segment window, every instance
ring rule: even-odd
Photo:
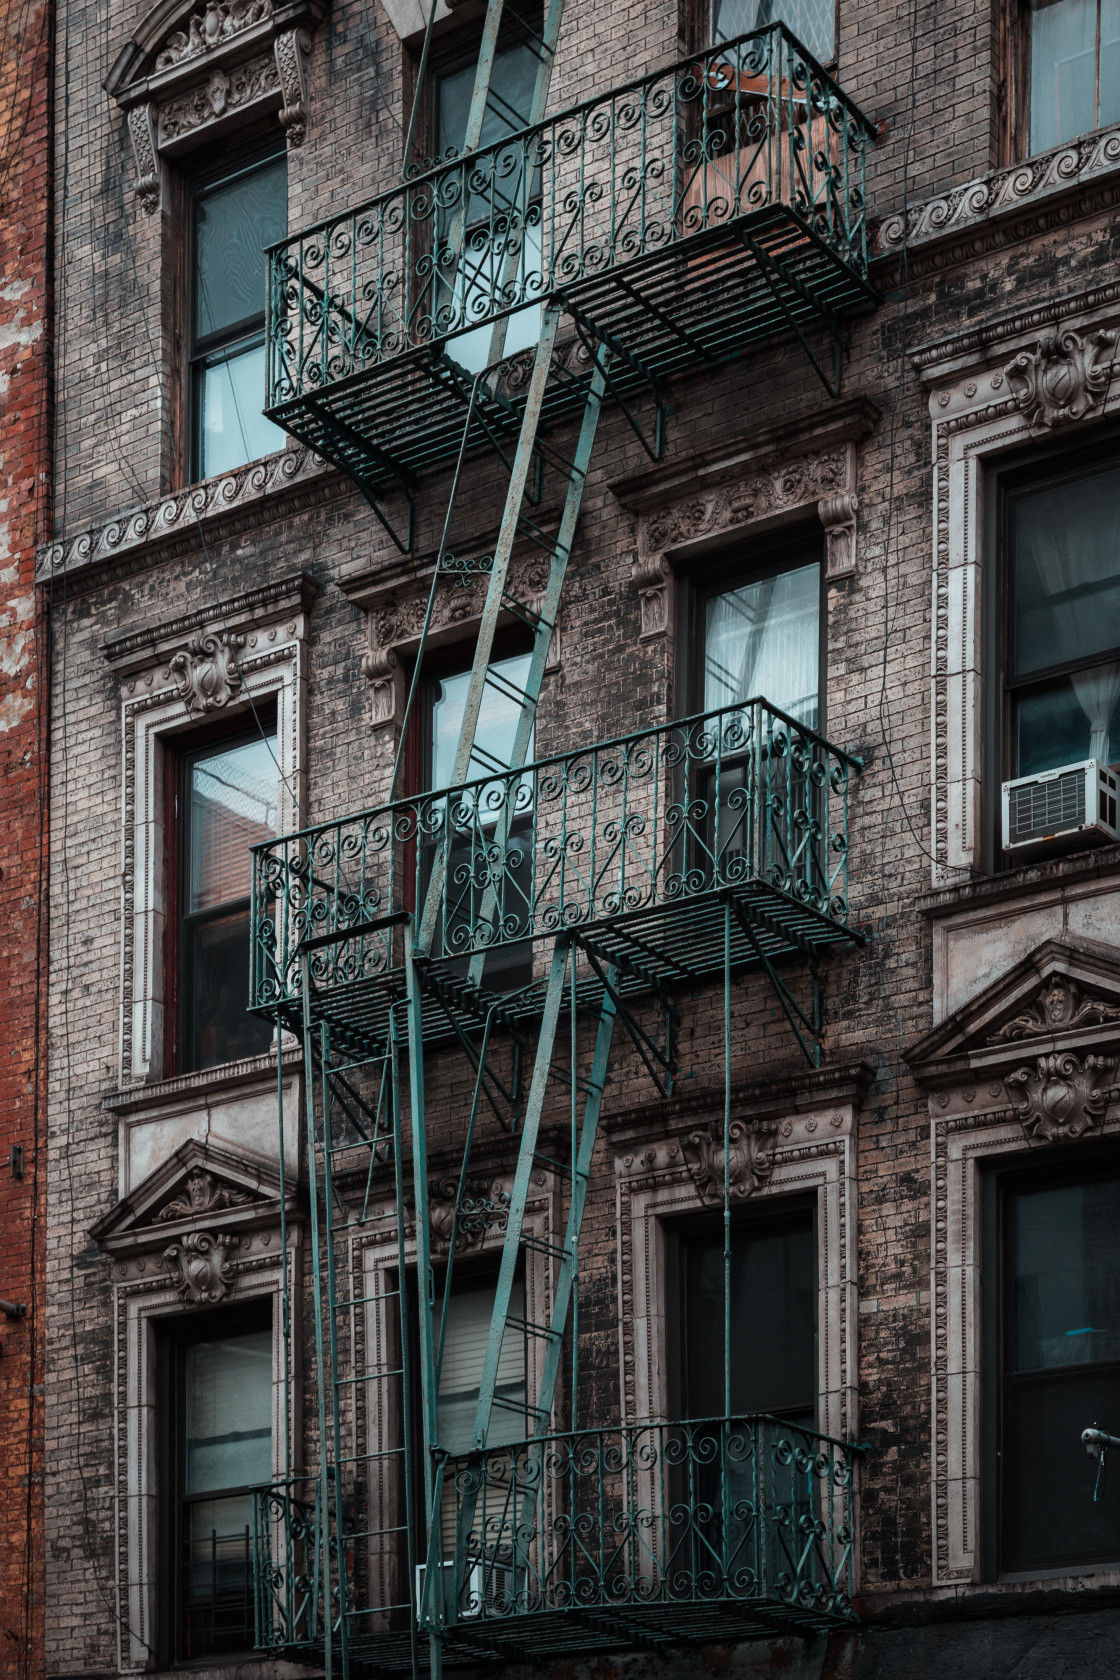
[[[512,284],[529,296],[540,288],[541,249],[539,168],[526,178],[529,161],[518,145],[502,151],[485,187],[473,182],[468,204],[463,252],[452,290],[445,287],[436,308],[450,308],[468,320],[488,314],[492,299]],[[493,65],[479,143],[480,149],[495,145],[529,125],[538,64],[542,18],[539,6],[521,12],[507,5]],[[455,50],[436,61],[430,76],[431,123],[437,160],[458,156],[463,149],[477,63],[477,35],[469,51]],[[509,318],[503,354],[511,354],[534,346],[540,333],[541,305],[532,304]],[[472,374],[487,364],[492,328],[487,324],[454,339],[449,352]],[[436,237],[444,240],[450,232],[453,209],[443,210]]]
[[[703,671],[700,707],[705,712],[760,696],[810,728],[818,728],[821,653],[820,614],[821,572],[819,559],[773,571],[746,582],[715,585],[702,593],[696,620],[700,640],[698,664]]]
[[[453,951],[469,940],[482,910],[488,851],[504,811],[505,784],[496,782],[455,805],[456,824],[447,876],[445,949]],[[527,652],[492,661],[481,705],[468,781],[510,766],[531,656]],[[437,791],[450,785],[471,672],[454,669],[428,678],[427,691],[426,786]],[[531,788],[522,782],[509,831],[497,917],[507,929],[526,923],[530,908],[533,825]],[[487,958],[483,982],[492,989],[508,990],[528,983],[532,969],[532,947],[528,941],[505,945]],[[531,734],[525,761],[531,763],[534,747]]]
[[[715,44],[781,21],[821,64],[828,64],[835,55],[835,0],[711,0],[711,39]]]
[[[990,1576],[1046,1572],[1120,1561],[1120,1506],[1114,1498],[1093,1502],[1095,1467],[1080,1443],[1081,1430],[1095,1422],[1113,1432],[1120,1417],[1120,1166],[1114,1163],[1074,1174],[1055,1168],[990,1174],[985,1186],[984,1353],[986,1364],[986,1553]]]
[[[1120,120],[1120,0],[1030,0],[1023,13],[1024,35],[1022,59],[1027,85],[1025,112],[1029,154],[1040,153],[1096,129]]]
[[[730,1325],[730,1407],[732,1415],[764,1411],[811,1430],[816,1426],[818,1378],[816,1317],[817,1271],[814,1213],[810,1205],[787,1205],[753,1211],[749,1218],[737,1217],[731,1226],[729,1304],[725,1288],[725,1259],[723,1225],[712,1225],[683,1234],[680,1240],[680,1392],[684,1418],[717,1418],[725,1415],[725,1323]]]
[[[196,1314],[168,1326],[159,1344],[160,1411],[164,1429],[160,1493],[162,1656],[169,1663],[251,1650],[255,1638],[251,1562],[253,1487],[269,1483],[272,1475],[272,1337],[266,1302],[259,1308]]]
[[[216,742],[182,755],[178,794],[179,880],[180,909],[177,960],[180,1071],[195,1071],[268,1051],[271,1040],[271,1026],[248,1013],[250,948],[250,845],[276,835],[278,774],[274,728],[266,734]]]
[[[267,244],[283,238],[287,230],[287,155],[274,147],[268,154],[231,165],[228,160],[195,176],[190,185],[190,321],[192,476],[199,479],[222,473],[284,447],[285,434],[261,413],[266,398],[265,315],[266,264],[263,253]]]
[[[1111,764],[1120,758],[1120,520],[1120,467],[1102,465],[1049,478],[1036,465],[1004,480],[1000,508],[1005,566],[1002,718],[1004,779],[1031,775],[1092,758]]]

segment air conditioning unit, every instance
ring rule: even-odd
[[[1081,833],[1094,833],[1104,840],[1118,841],[1117,807],[1120,779],[1112,769],[1093,758],[1036,775],[1005,782],[1002,786],[1002,842],[1005,850],[1013,851]]]
[[[512,1565],[487,1558],[471,1561],[465,1578],[464,1586],[457,1605],[451,1602],[454,1596],[454,1563],[448,1559],[442,1564],[447,1602],[444,1608],[447,1618],[461,1621],[478,1617],[498,1601],[506,1608],[515,1591],[515,1574]],[[418,1614],[422,1604],[426,1565],[416,1565],[416,1593],[415,1602]]]

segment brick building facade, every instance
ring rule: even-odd
[[[0,921],[3,927],[3,1056],[0,1060],[0,1099],[5,1117],[0,1175],[0,1495],[0,1619],[3,1673],[21,1677],[44,1673],[43,1526],[42,1494],[45,1231],[45,1151],[40,1152],[45,1114],[44,1063],[47,911],[46,694],[39,674],[45,622],[37,611],[36,560],[38,546],[51,534],[50,256],[52,5],[5,7],[0,22],[0,124],[5,137],[0,152],[0,485],[0,548],[3,588],[0,610],[0,759],[3,769],[3,834],[0,840]]]
[[[53,539],[38,555],[53,628],[47,1550],[48,1672],[61,1676],[185,1669],[407,1671],[442,1636],[449,1667],[570,1663],[824,1675],[1111,1674],[1120,1633],[1120,1521],[1077,1437],[1088,1424],[1119,1428],[1110,1225],[1120,1129],[1120,851],[1107,782],[1087,781],[1051,771],[1113,760],[1115,559],[1120,132],[1108,107],[1108,22],[1073,40],[1072,8],[800,6],[781,14],[828,74],[775,33],[721,46],[758,23],[753,5],[568,7],[547,95],[548,144],[522,169],[521,244],[493,219],[494,172],[425,174],[464,134],[484,9],[440,6],[427,54],[416,0],[98,6],[62,0],[55,142],[59,370]],[[546,436],[512,545],[475,768],[446,776],[496,563],[510,461],[533,395],[535,239],[547,243],[560,315]],[[562,1007],[536,1157],[519,1157],[556,922],[517,870],[578,867],[593,834],[635,871],[570,961],[581,1009]],[[508,1414],[488,1435],[527,1498],[533,1391],[548,1393],[554,1479],[502,1541],[457,1551],[449,1499],[473,1500],[470,1420],[488,1380]],[[541,17],[525,6],[499,32],[485,146],[528,127]],[[598,1109],[559,1379],[547,1387],[579,1128]],[[248,869],[214,868],[216,809],[229,829],[318,832],[284,850],[254,905]],[[555,627],[546,604],[597,368],[606,388]],[[502,782],[545,625],[531,796]],[[487,884],[504,906],[481,1014],[453,931],[495,925]],[[517,294],[501,377],[471,386],[500,286]],[[578,1531],[600,1560],[562,1589],[526,1583]],[[503,815],[428,802],[424,790],[493,775]],[[638,796],[643,754],[695,779],[654,813]],[[447,820],[458,908],[421,920]],[[1001,784],[1034,776],[1037,829],[1005,831]],[[597,1512],[574,1487],[576,1424],[596,1439]],[[376,269],[399,213],[418,241],[408,270]],[[574,165],[605,132],[618,139],[596,194]],[[433,260],[465,216],[475,279]],[[576,798],[626,785],[636,804],[597,820]],[[275,260],[266,313],[259,250],[331,218]],[[745,1462],[795,1479],[773,1499],[737,1479]],[[611,1060],[592,1060],[604,997],[618,995]],[[558,787],[580,840],[544,838]],[[506,1333],[483,1359],[491,1301],[507,1289]],[[428,1551],[425,1484],[450,1462]],[[625,151],[669,112],[660,159]],[[381,883],[373,853],[388,848],[411,885]],[[444,532],[465,413],[475,427]],[[442,1344],[444,1381],[429,1383],[425,1324]],[[554,207],[577,204],[569,269]],[[399,185],[415,93],[414,185]],[[673,724],[730,705],[732,726]],[[332,822],[406,801],[344,834]],[[644,730],[644,744],[563,759]],[[269,352],[273,420],[258,412]],[[416,1302],[428,1258],[434,1305]]]

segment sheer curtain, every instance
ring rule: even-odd
[[[1120,552],[1117,514],[1120,510],[1120,473],[1111,472],[1094,479],[1021,499],[1016,510],[1015,535],[1016,604],[1015,609],[1015,668],[1017,676],[1102,652],[1120,641]],[[1113,660],[1070,674],[1071,687],[1089,723],[1088,756],[1111,763],[1110,719],[1120,697],[1120,661]]]
[[[819,568],[815,563],[732,591],[708,601],[705,631],[705,711],[760,696],[811,728],[817,725],[819,666]]]

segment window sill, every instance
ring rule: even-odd
[[[990,242],[1009,244],[1120,202],[1120,124],[1096,131],[1064,145],[974,179],[883,220],[875,234],[872,261],[894,263],[904,253],[922,253],[918,266],[910,259],[906,267],[910,278],[923,271],[935,271],[976,255],[976,230],[985,229],[985,251]]]
[[[920,913],[932,919],[955,913],[971,905],[992,904],[1033,889],[1042,890],[1069,882],[1120,875],[1120,844],[1085,851],[1063,854],[988,875],[976,877],[958,885],[936,889],[921,896],[915,904]]]
[[[180,1105],[184,1100],[229,1092],[243,1086],[260,1085],[276,1077],[276,1054],[271,1050],[266,1054],[150,1083],[125,1086],[107,1093],[102,1099],[102,1108],[109,1112],[125,1115],[141,1110],[147,1111]],[[293,1042],[283,1049],[281,1057],[282,1066],[285,1071],[302,1066],[302,1048]]]

